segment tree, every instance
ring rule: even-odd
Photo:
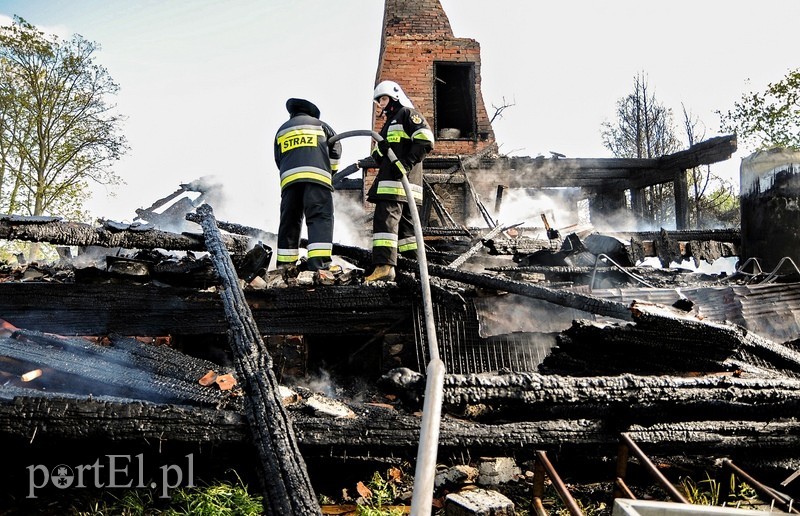
[[[115,112],[116,105],[108,103],[108,98],[117,93],[118,87],[105,68],[94,62],[94,54],[100,47],[76,34],[64,42],[55,36],[48,36],[16,15],[12,24],[0,28],[0,173],[0,212],[37,216],[50,215],[72,218],[81,216],[89,182],[111,185],[122,182],[109,167],[127,151],[126,138],[119,132],[124,118]]]
[[[674,133],[671,110],[664,107],[649,90],[646,76],[638,73],[634,78],[634,90],[617,102],[617,120],[613,123],[604,121],[601,133],[603,143],[616,157],[627,158],[656,158],[675,151],[680,148],[680,142]],[[631,192],[631,207],[638,216],[657,225],[674,219],[673,189],[671,184],[650,186],[640,191]]]
[[[734,109],[724,113],[718,112],[721,118],[721,128],[723,132],[736,132],[739,143],[751,150],[759,150],[777,146],[796,150],[800,150],[800,68],[788,71],[788,75],[778,82],[768,84],[766,92],[750,92],[743,95],[740,101],[734,103]]]
[[[710,228],[722,224],[739,226],[739,202],[733,186],[730,182],[712,172],[710,165],[701,167],[697,167],[687,170],[690,191],[689,206],[689,219],[690,226],[701,228]],[[705,130],[703,124],[682,105],[684,130],[688,140],[689,147],[705,139]]]

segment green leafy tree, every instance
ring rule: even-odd
[[[800,68],[789,71],[784,78],[775,83],[769,83],[765,92],[750,92],[743,95],[739,101],[734,103],[734,108],[724,113],[718,112],[721,118],[721,128],[723,132],[735,132],[739,143],[744,147],[754,151],[774,147],[783,147],[800,151]]]
[[[44,215],[85,218],[83,207],[90,182],[111,185],[122,183],[110,166],[127,151],[126,139],[120,132],[123,118],[107,100],[119,90],[105,68],[94,62],[94,54],[100,47],[77,34],[64,41],[53,35],[47,35],[16,15],[13,24],[0,27],[0,170],[0,212],[37,216]]]
[[[650,90],[646,77],[644,73],[635,75],[633,91],[618,101],[615,122],[604,122],[601,131],[603,143],[616,157],[627,158],[656,158],[680,149],[680,143],[674,132],[672,111],[659,102]],[[674,219],[673,187],[671,183],[646,187],[640,191],[631,192],[632,209],[642,218],[655,224],[664,224]]]

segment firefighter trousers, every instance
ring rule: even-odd
[[[327,187],[313,182],[301,182],[286,186],[281,192],[280,219],[278,234],[278,246],[277,265],[294,264],[299,258],[299,243],[304,217],[308,233],[307,262],[309,270],[318,270],[328,268],[331,262],[334,216],[334,209],[332,191]]]
[[[417,259],[417,246],[410,209],[406,201],[378,200],[375,204],[375,210],[373,218],[373,228],[372,259],[373,265],[387,265],[396,266],[398,252],[408,259]]]

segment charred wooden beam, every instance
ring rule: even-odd
[[[118,247],[130,249],[148,249],[161,248],[171,250],[205,250],[204,240],[200,235],[172,233],[151,228],[144,230],[103,227],[94,227],[83,223],[48,220],[43,222],[36,220],[22,220],[18,217],[0,216],[0,239],[36,242],[46,242],[58,245],[79,246],[97,246],[109,248]],[[227,235],[222,238],[227,250],[235,254],[243,254],[247,251],[248,242],[246,238]]]
[[[623,232],[605,232],[604,235],[615,237],[624,240],[628,240],[632,239],[640,241],[647,241],[656,240],[661,237],[661,232],[665,231],[668,237],[674,240],[682,242],[693,241],[713,241],[730,243],[738,245],[741,243],[741,231],[737,228],[730,228],[703,230],[684,230],[678,231],[670,230],[666,230],[655,231]]]
[[[584,187],[601,191],[623,190],[648,186],[674,181],[677,172],[698,166],[726,160],[736,151],[736,135],[726,135],[701,142],[683,151],[653,159],[629,158],[565,158],[553,159],[522,157],[484,158],[477,164],[478,169],[469,169],[464,173],[477,177],[485,175],[486,169],[492,170],[494,184],[501,183],[513,188]],[[436,167],[435,161],[427,157],[425,167]]]
[[[282,404],[278,383],[272,370],[272,360],[260,335],[240,286],[238,277],[220,236],[210,205],[201,205],[197,210],[201,217],[206,244],[222,282],[221,296],[225,307],[225,316],[230,326],[229,339],[235,362],[245,393],[245,409],[254,443],[260,458],[266,513],[273,516],[290,515],[300,516],[321,513],[293,428],[291,419]]]
[[[126,441],[170,441],[208,443],[248,441],[249,436],[246,419],[241,412],[174,404],[156,404],[138,400],[123,400],[111,401],[83,396],[55,395],[23,395],[28,389],[13,389],[15,396],[9,401],[0,403],[0,435],[26,438],[30,441],[54,439],[96,440],[100,439]],[[12,389],[0,386],[0,395]]]
[[[226,334],[228,326],[224,317],[223,303],[215,292],[179,287],[119,284],[75,284],[2,282],[0,286],[0,316],[18,327],[64,335],[106,335],[112,333],[147,336],[174,335]],[[373,334],[396,323],[407,315],[412,303],[409,295],[396,286],[375,287],[349,286],[319,287],[312,289],[288,288],[246,291],[245,295],[261,334],[305,334],[338,335],[352,333]],[[326,313],[326,318],[320,318],[319,313]],[[329,320],[336,320],[338,324],[330,324]]]
[[[493,423],[485,424],[444,416],[442,420],[439,438],[439,456],[445,456],[449,453],[506,453],[510,450],[555,449],[560,453],[593,456],[613,454],[617,448],[620,432],[627,431],[640,445],[646,445],[650,454],[682,454],[745,453],[755,457],[762,457],[770,453],[784,456],[800,436],[800,422],[795,418],[758,420],[703,420],[639,424],[612,418],[604,419],[585,418]],[[342,456],[375,456],[378,449],[383,453],[408,454],[417,444],[419,418],[374,407],[369,409],[369,425],[360,417],[352,419],[323,419],[298,415],[296,422],[299,437],[309,455],[338,454]]]
[[[481,159],[476,169],[467,169],[466,174],[478,176],[485,174],[485,169],[492,169],[494,183],[501,183],[511,188],[544,188],[567,187],[589,188],[603,191],[624,190],[674,181],[676,172],[729,159],[736,150],[736,135],[726,135],[700,142],[685,150],[659,158],[650,159],[640,158],[563,158],[555,159],[516,157],[491,159],[487,158]],[[427,157],[425,167],[436,167],[435,161]]]
[[[782,368],[793,374],[800,374],[800,352],[757,335],[737,325],[708,321],[695,315],[644,302],[634,302],[630,308],[634,321],[639,325],[654,329],[662,336],[670,332],[684,339],[694,338],[698,341],[720,343],[745,350],[769,362],[773,367]]]
[[[456,415],[476,412],[475,407],[485,407],[484,420],[525,420],[583,418],[611,418],[618,421],[633,421],[638,423],[720,419],[769,419],[776,414],[795,413],[800,406],[800,380],[785,378],[736,378],[734,374],[701,377],[620,375],[614,376],[573,377],[532,373],[445,375],[443,405],[447,412]]]
[[[771,456],[788,460],[796,456],[796,443],[800,437],[800,422],[796,418],[738,419],[710,420],[704,419],[640,424],[611,417],[606,419],[589,418],[483,423],[443,416],[439,438],[439,454],[482,453],[506,453],[510,450],[557,449],[560,453],[593,456],[607,456],[616,452],[620,432],[627,432],[652,455],[712,454],[732,454],[767,460]],[[137,402],[120,403],[100,400],[50,397],[16,397],[13,401],[0,403],[0,434],[5,438],[22,438],[26,441],[65,439],[87,440],[200,442],[249,444],[248,420],[239,412]],[[303,452],[307,457],[414,457],[418,446],[419,417],[379,406],[366,405],[355,409],[356,418],[329,418],[293,411],[294,426]]]
[[[729,159],[737,151],[737,139],[735,134],[711,138],[693,145],[688,149],[671,154],[663,156],[658,159],[659,163],[659,169],[666,171],[670,170],[677,171],[688,170],[703,165],[708,165]]]
[[[431,276],[452,280],[484,288],[504,291],[547,301],[557,305],[578,309],[594,314],[606,316],[624,320],[631,320],[630,312],[627,306],[621,303],[602,299],[572,291],[558,290],[503,278],[453,269],[432,264],[427,267]],[[409,260],[399,260],[399,267],[409,271],[416,262]]]
[[[228,222],[216,220],[218,228],[229,233],[233,234],[249,236],[254,238],[258,238],[272,240],[277,240],[277,235],[273,233],[257,228],[249,226]],[[202,219],[200,215],[196,213],[189,213],[185,215],[186,220],[200,224]]]
[[[10,337],[0,337],[0,352],[3,356],[31,364],[31,368],[38,367],[45,367],[53,371],[54,378],[44,375],[31,383],[30,388],[52,389],[48,383],[52,381],[59,384],[51,390],[58,392],[87,393],[123,397],[161,403],[195,404],[201,406],[221,407],[225,405],[231,397],[218,390],[204,389],[195,382],[182,381],[177,378],[155,374],[153,372],[108,361],[96,354],[88,353],[76,353],[77,348],[65,349],[57,346],[56,338],[51,337],[51,345],[31,339],[28,335],[16,332]]]
[[[541,365],[545,371],[564,374],[592,375],[596,374],[607,375],[634,372],[641,374],[661,374],[717,372],[733,373],[734,367],[759,371],[771,376],[779,375],[792,377],[800,375],[800,353],[790,347],[770,341],[734,324],[703,319],[693,314],[641,301],[631,303],[631,313],[636,325],[602,325],[578,320],[558,338],[558,347]]]

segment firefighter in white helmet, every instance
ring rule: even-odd
[[[413,193],[415,203],[422,205],[422,160],[434,148],[434,137],[429,125],[421,113],[417,111],[400,86],[392,81],[381,81],[374,90],[373,99],[386,119],[379,134],[383,139],[374,147],[372,155],[379,167],[377,176],[368,193],[367,199],[374,204],[372,258],[374,268],[371,274],[364,279],[368,282],[379,281],[390,281],[394,279],[398,252],[406,257],[416,259],[417,247],[413,223],[404,188],[401,181],[402,174],[406,174]],[[399,160],[392,164],[387,155],[390,147]]]

